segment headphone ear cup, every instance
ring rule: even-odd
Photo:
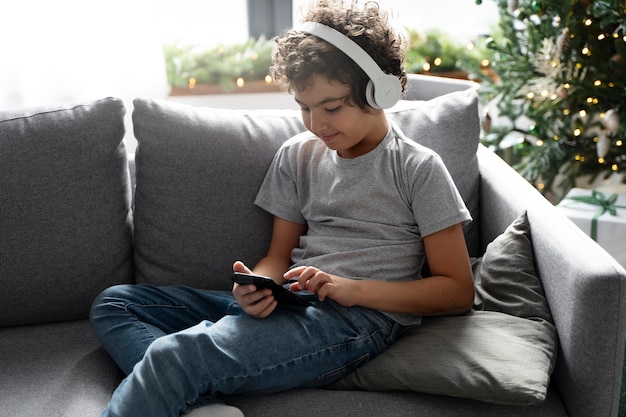
[[[377,103],[375,96],[375,91],[374,84],[372,80],[369,80],[366,86],[365,91],[365,96],[366,100],[370,107],[374,108],[375,109],[383,109]]]
[[[385,74],[385,76],[375,82],[376,85],[372,87],[373,91],[373,99],[378,107],[376,108],[386,109],[391,107],[397,103],[400,100],[402,92],[402,87],[400,81],[396,76],[389,74]],[[371,80],[369,84],[373,84]]]

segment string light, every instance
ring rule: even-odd
[[[190,89],[194,89],[196,85],[197,82],[195,78],[194,77],[190,77],[188,81],[188,88]]]
[[[584,20],[584,25],[586,26],[590,26],[593,22],[594,21],[590,18],[588,18]]]
[[[236,84],[238,88],[242,88],[244,86],[245,82],[245,81],[242,77],[238,77],[236,81]]]
[[[273,80],[272,81],[272,76],[270,75],[266,75],[264,79],[267,84],[271,84]]]

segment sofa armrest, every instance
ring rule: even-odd
[[[405,93],[404,98],[408,100],[428,100],[450,93],[457,91],[473,90],[477,90],[479,86],[476,82],[468,80],[456,79],[436,76],[432,75],[412,74],[407,74],[408,82]]]
[[[552,379],[553,385],[562,397],[571,416],[616,416],[619,403],[626,323],[625,295],[626,271],[605,251],[578,228],[517,173],[496,155],[481,145],[478,152],[481,177],[481,239],[484,246],[502,231],[523,209],[528,211],[536,265],[559,335],[559,355]]]

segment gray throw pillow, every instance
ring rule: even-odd
[[[553,322],[541,282],[537,277],[534,264],[531,240],[530,229],[526,213],[522,213],[509,227],[506,232],[495,239],[488,246],[484,255],[473,262],[473,268],[476,291],[475,296],[474,309],[481,310],[497,311],[519,317],[532,319],[539,318],[551,323]]]
[[[555,365],[558,344],[556,329],[550,317],[539,279],[534,272],[531,243],[527,218],[525,212],[500,236],[488,247],[475,277],[477,281],[487,285],[489,292],[479,287],[477,294],[487,295],[488,302],[477,303],[476,309],[465,315],[445,317],[426,317],[421,325],[408,330],[390,349],[328,387],[335,389],[394,390],[406,390],[468,398],[499,404],[526,405],[541,403],[546,397],[551,374]],[[521,307],[526,296],[530,298],[529,306]],[[492,311],[501,307],[504,311]]]
[[[87,318],[91,302],[100,291],[113,284],[133,281],[130,194],[126,149],[123,144],[125,107],[120,99],[106,98],[93,103],[32,109],[0,113],[0,284],[1,326],[30,324]]]

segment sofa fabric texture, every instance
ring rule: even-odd
[[[23,325],[85,318],[94,297],[105,288],[116,283],[133,282],[130,197],[126,150],[123,143],[124,131],[123,117],[125,110],[123,102],[117,99],[103,99],[93,103],[56,108],[42,108],[10,113],[0,113],[0,291],[0,326]]]
[[[272,217],[253,204],[255,196],[275,152],[284,140],[304,129],[297,112],[275,113],[257,111],[245,112],[231,110],[198,108],[156,100],[136,99],[134,103],[133,123],[138,145],[136,153],[136,181],[134,211],[134,237],[136,277],[138,283],[191,285],[200,288],[231,289],[232,262],[239,259],[253,266],[266,253],[272,226]]]
[[[282,111],[248,112],[202,109],[155,100],[136,99],[132,123],[140,146],[128,161],[136,178],[135,200],[132,204],[126,156],[122,142],[124,106],[118,99],[107,98],[93,103],[0,114],[0,300],[2,304],[0,319],[0,415],[57,416],[97,416],[123,375],[94,338],[86,316],[91,302],[100,289],[122,282],[189,285],[230,289],[229,274],[235,258],[252,264],[265,252],[272,220],[251,202],[279,143],[301,129],[298,113]],[[389,113],[410,138],[429,141],[441,153],[475,220],[466,232],[471,255],[478,257],[525,210],[530,230],[534,270],[525,275],[523,289],[542,290],[559,337],[557,358],[544,402],[522,406],[462,398],[451,391],[432,394],[390,385],[393,390],[371,391],[360,389],[303,389],[265,396],[228,396],[224,401],[241,409],[247,416],[420,416],[615,416],[618,407],[626,325],[626,311],[622,311],[626,272],[598,246],[493,153],[478,144],[478,112],[475,93],[465,92],[436,98],[431,102],[403,103]],[[422,341],[449,348],[447,333],[436,329],[439,319],[429,319],[423,329],[427,335]],[[403,349],[415,355],[405,359],[405,375],[419,370],[420,345],[406,337]],[[457,317],[456,337],[478,316],[493,316],[502,312],[480,311]],[[510,334],[511,328],[494,319],[483,334]],[[434,81],[412,76],[410,92],[430,89]],[[496,345],[486,342],[479,347],[492,354]],[[540,277],[540,288],[526,280],[530,275]],[[410,131],[424,118],[431,121],[416,131]],[[440,130],[427,124],[435,121],[442,126]],[[530,320],[511,316],[511,320]]]

